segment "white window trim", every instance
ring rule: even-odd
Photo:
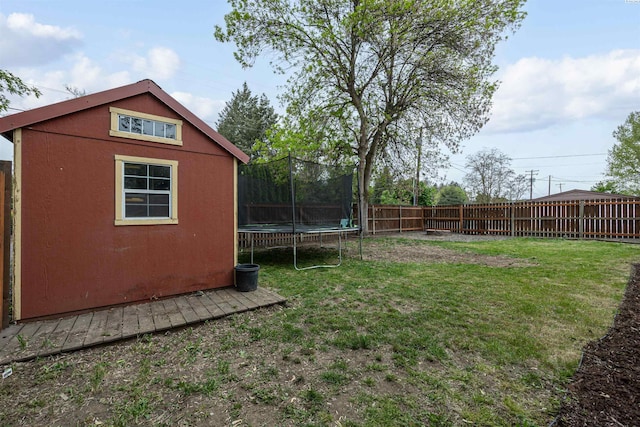
[[[182,135],[182,121],[165,117],[148,114],[119,108],[111,107],[109,109],[111,115],[109,135],[119,137],[154,142],[172,145],[183,146]],[[138,118],[168,123],[176,125],[176,139],[167,138],[149,135],[120,131],[118,125],[119,121],[118,118],[119,114],[125,115]]]
[[[150,158],[119,155],[115,155],[115,219],[114,223],[116,226],[127,225],[149,225],[172,224],[178,224],[178,161],[171,160]],[[137,163],[154,165],[171,166],[170,218],[126,218],[125,215],[124,163]]]

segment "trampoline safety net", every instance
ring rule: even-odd
[[[339,228],[352,227],[352,203],[354,167],[349,168],[324,165],[289,157],[265,163],[242,165],[238,166],[238,225],[240,229],[252,229],[257,230],[261,228],[286,229],[291,232],[302,232],[325,228]]]

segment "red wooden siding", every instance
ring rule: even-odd
[[[148,94],[138,96],[47,121],[22,129],[22,246],[21,317],[25,319],[171,295],[233,284],[234,246],[234,158],[187,122],[183,122],[183,147],[109,136],[110,106],[179,119],[173,111]],[[115,226],[115,167],[114,158],[116,154],[178,161],[178,225]]]

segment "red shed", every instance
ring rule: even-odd
[[[0,133],[14,143],[14,242],[13,319],[19,320],[60,314],[232,285],[236,254],[236,170],[238,161],[248,162],[247,156],[149,79],[137,83],[0,118]]]

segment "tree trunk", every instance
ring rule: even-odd
[[[358,220],[363,234],[367,235],[369,230],[368,227],[368,195],[367,180],[365,176],[365,165],[362,159],[358,165],[358,190],[359,204],[358,208],[359,216]]]

